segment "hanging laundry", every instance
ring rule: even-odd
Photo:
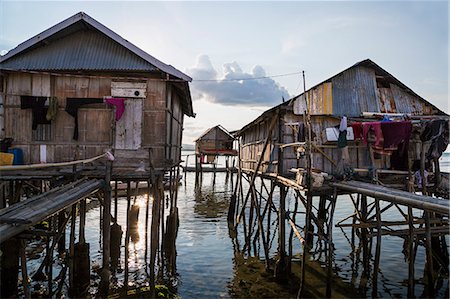
[[[32,111],[32,129],[36,131],[38,123],[39,124],[51,124],[49,123],[51,122],[46,119],[46,115],[48,110],[48,107],[44,106],[48,98],[46,97],[21,96],[21,109],[31,109]]]
[[[67,98],[66,101],[66,106],[65,111],[73,117],[74,117],[75,121],[75,125],[73,138],[74,140],[78,140],[78,111],[82,106],[90,104],[103,103],[103,99],[87,98]]]
[[[297,137],[297,141],[300,142],[305,142],[306,138],[305,140],[305,128],[304,123],[299,123],[298,128]]]
[[[426,155],[427,159],[431,160],[432,159],[441,157],[442,153],[446,150],[449,142],[449,125],[448,120],[441,120],[437,119],[439,120],[434,120],[426,122],[425,127],[422,132],[420,139],[424,142],[431,141],[430,147]]]
[[[106,98],[105,101],[108,104],[115,106],[115,120],[118,121],[122,116],[125,110],[125,106],[124,101],[127,99],[123,98]]]
[[[381,122],[381,127],[384,140],[383,148],[386,150],[399,150],[403,154],[408,148],[412,130],[412,125],[411,121],[401,121],[397,122],[391,121],[386,122]]]
[[[363,124],[362,122],[363,131],[363,135],[362,135],[364,143],[368,143],[370,137],[369,134],[374,134],[375,139],[374,144],[374,148],[381,149],[383,149],[384,141],[382,132],[381,127],[381,122],[364,122]]]
[[[56,97],[51,97],[49,103],[48,110],[46,115],[46,119],[49,121],[51,121],[55,120],[58,112],[58,101]]]
[[[363,126],[361,122],[354,122],[350,124],[353,130],[354,138],[357,139],[363,139]]]
[[[339,134],[337,144],[339,148],[343,148],[347,146],[347,120],[346,116],[343,116],[340,123],[339,130]]]

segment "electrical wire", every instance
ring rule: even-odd
[[[193,82],[215,82],[234,81],[239,81],[254,80],[271,78],[289,76],[301,74],[301,72],[295,72],[293,73],[289,73],[276,75],[259,77],[243,78],[223,79],[193,79]]]

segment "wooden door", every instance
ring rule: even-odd
[[[125,110],[120,120],[116,122],[115,149],[136,149],[141,148],[142,118],[143,99],[129,99],[124,102],[125,104]]]

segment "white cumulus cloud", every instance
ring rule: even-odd
[[[226,105],[255,106],[271,106],[276,105],[282,102],[282,98],[289,99],[289,95],[286,89],[270,78],[260,78],[267,76],[263,66],[255,65],[250,73],[244,72],[237,62],[225,63],[223,66],[223,76],[220,77],[217,71],[212,64],[208,55],[199,55],[195,66],[186,71],[193,79],[192,88],[191,88],[194,101],[201,99],[214,103]]]

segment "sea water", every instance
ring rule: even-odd
[[[177,258],[177,275],[172,279],[177,294],[183,298],[230,298],[230,285],[235,274],[233,243],[228,233],[227,214],[233,184],[230,179],[226,180],[224,173],[217,173],[215,178],[213,173],[205,173],[200,188],[195,188],[195,173],[183,173],[184,177],[178,191],[178,203],[180,224],[176,242]],[[402,238],[391,236],[383,236],[381,244],[381,256],[378,280],[378,297],[407,297],[408,264],[402,251],[404,243]],[[333,272],[359,292],[364,297],[371,297],[372,279],[365,279],[362,275],[361,264],[355,261],[354,249],[350,241],[351,230],[348,228],[342,229],[334,227],[333,231],[334,255]],[[140,208],[138,227],[129,245],[129,289],[148,284],[145,257],[145,212],[146,196],[137,196],[135,202]],[[86,240],[90,245],[90,255],[92,271],[90,293],[95,294],[99,279],[94,270],[101,265],[100,207],[94,204],[88,212],[86,220]],[[423,290],[425,251],[422,245],[417,249],[415,278],[416,284],[415,296],[420,296]],[[353,213],[354,208],[348,196],[339,199],[334,216],[334,224]],[[113,276],[114,288],[123,287],[124,270],[124,235],[123,233],[120,269]],[[124,229],[126,222],[126,198],[118,198],[118,222]],[[30,277],[35,273],[45,254],[35,254],[32,261],[28,263]],[[441,171],[450,171],[450,153],[445,153],[441,159]],[[382,215],[384,220],[401,220],[397,210],[388,211]],[[448,278],[440,288],[437,297],[448,297]],[[56,258],[53,275],[55,279],[62,269],[62,260]],[[301,243],[294,239],[294,253],[301,253]],[[289,194],[287,200],[288,208],[292,209],[294,201],[292,194]],[[36,290],[46,285],[33,282],[32,288]],[[39,247],[39,241],[32,241],[29,246]],[[370,264],[373,265],[373,250]],[[67,230],[67,241],[69,238],[69,229]],[[78,225],[75,233],[78,235]],[[164,215],[168,214],[167,208]]]

